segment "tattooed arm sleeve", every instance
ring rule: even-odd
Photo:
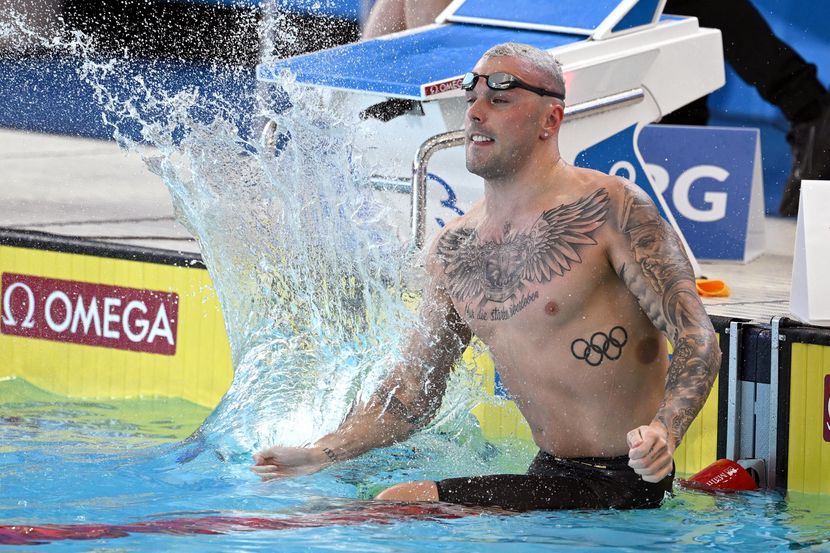
[[[374,394],[364,403],[355,405],[337,430],[317,441],[316,445],[328,448],[338,460],[353,457],[371,449],[388,445],[403,440],[432,419],[440,406],[446,387],[447,378],[452,367],[471,338],[470,331],[457,314],[444,287],[442,277],[434,262],[429,264],[431,278],[420,305],[418,320],[402,353],[402,361],[391,370]]]
[[[674,346],[674,351],[668,371],[664,397],[654,418],[666,427],[671,443],[676,447],[708,397],[720,364],[720,352],[715,332],[696,290],[693,271],[681,242],[674,230],[660,215],[652,201],[642,190],[631,184],[626,184],[619,204],[618,223],[619,239],[611,249],[611,260],[616,271],[658,329],[665,333]]]

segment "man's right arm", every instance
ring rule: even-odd
[[[443,277],[434,257],[430,256],[430,283],[425,291],[419,311],[418,322],[402,354],[402,360],[387,376],[369,400],[354,407],[337,430],[322,437],[311,447],[300,448],[272,447],[255,454],[253,470],[265,478],[276,478],[314,472],[332,463],[357,456],[373,448],[382,447],[404,440],[432,419],[440,406],[450,370],[471,338],[470,332],[455,310],[443,283]]]

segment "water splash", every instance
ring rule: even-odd
[[[257,134],[234,121],[235,112],[219,98],[207,98],[192,90],[170,97],[144,97],[144,107],[165,109],[165,117],[140,121],[142,137],[158,150],[147,159],[167,185],[176,206],[199,240],[223,309],[236,373],[231,389],[203,431],[232,436],[244,448],[274,443],[307,443],[319,432],[332,429],[367,382],[376,382],[383,366],[390,364],[400,327],[397,323],[411,318],[401,303],[402,249],[384,222],[384,207],[372,198],[359,154],[351,150],[353,121],[337,112],[330,94],[294,87],[288,75],[283,84],[291,106],[278,112],[266,102],[257,101],[261,112],[246,122],[252,125],[259,119],[274,119],[284,139],[278,152],[245,137]],[[121,115],[135,121],[136,112],[121,101]]]

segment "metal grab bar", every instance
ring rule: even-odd
[[[603,112],[628,106],[642,101],[645,97],[645,92],[642,87],[633,89],[601,97],[569,106],[565,110],[565,118],[569,120],[573,120],[595,115]]]
[[[411,194],[411,227],[412,247],[417,250],[423,249],[425,237],[427,164],[434,153],[441,150],[464,144],[465,136],[463,130],[456,130],[436,135],[428,139],[421,145],[416,153],[413,163]],[[643,87],[617,93],[572,105],[565,108],[565,118],[570,120],[579,119],[614,109],[618,109],[643,101],[645,94]]]
[[[462,145],[465,140],[465,134],[463,130],[457,130],[436,135],[428,139],[421,145],[416,153],[413,163],[411,198],[411,221],[412,243],[414,249],[419,250],[423,248],[425,236],[427,167],[429,160],[435,152],[452,147]]]
[[[405,177],[397,177],[381,175],[371,175],[369,181],[373,189],[379,191],[390,191],[401,194],[411,195],[412,191],[412,179]]]

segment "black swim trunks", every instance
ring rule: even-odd
[[[515,511],[569,509],[609,509],[655,508],[659,506],[667,493],[671,494],[674,471],[658,483],[647,483],[628,466],[629,456],[609,458],[594,457],[561,459],[540,451],[531,464],[526,474],[501,474],[447,479],[437,482],[439,497],[442,502],[471,506],[495,506]]]

